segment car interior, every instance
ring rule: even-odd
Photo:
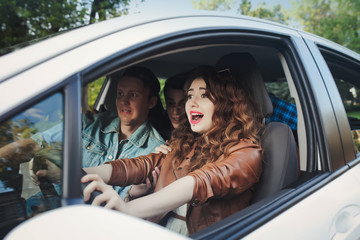
[[[272,114],[273,106],[268,93],[278,95],[280,99],[287,95],[286,101],[290,101],[297,106],[298,126],[297,130],[293,130],[284,122],[270,122],[265,124],[261,141],[263,149],[263,171],[261,179],[256,188],[253,200],[253,205],[241,211],[240,216],[229,217],[229,222],[248,217],[248,213],[275,200],[279,197],[295,188],[312,176],[306,169],[306,160],[305,127],[300,104],[288,66],[282,53],[277,48],[253,45],[208,45],[204,46],[179,49],[149,57],[144,60],[137,62],[133,65],[145,66],[152,70],[159,79],[166,79],[174,74],[187,71],[198,65],[216,65],[223,56],[229,56],[224,62],[224,66],[229,65],[245,75],[260,112],[264,119]],[[131,63],[108,74],[93,109],[98,112],[115,110],[116,82],[111,76],[113,72],[118,72],[131,65]],[[271,90],[268,85],[278,87],[277,91]]]
[[[263,173],[262,178],[255,191],[254,202],[258,201],[267,196],[278,191],[296,181],[298,177],[299,171],[297,152],[297,147],[294,135],[290,127],[286,123],[276,122],[269,122],[264,128],[262,138],[262,146],[264,150],[263,161]],[[214,53],[219,50],[219,46],[209,49],[205,48],[195,53],[199,55],[199,63],[204,60],[201,56],[214,56],[213,63],[205,63],[211,65],[216,65],[222,68],[230,67],[237,70],[243,75],[242,79],[247,79],[247,85],[251,90],[256,102],[264,123],[266,117],[271,115],[273,111],[273,106],[265,86],[263,78],[256,61],[252,54],[256,54],[257,51],[247,52],[235,52],[227,53],[222,56]],[[174,59],[185,59],[188,52],[183,53],[177,53],[170,56],[165,56],[148,61],[140,64],[154,70],[160,76],[170,76],[178,71],[172,72],[166,72],[171,66],[163,66],[167,63],[174,61]],[[116,95],[116,81],[112,81],[111,75],[104,84],[107,91],[106,96],[102,104],[100,99],[95,106],[96,111],[116,111],[115,101]],[[180,72],[186,69],[196,66],[196,62],[193,65],[181,66]],[[261,63],[265,66],[263,54],[257,53],[261,59]],[[274,64],[274,69],[281,70],[281,66]],[[284,79],[280,74],[276,79]],[[162,65],[166,70],[158,69]],[[194,56],[194,51],[191,52],[192,56]],[[188,64],[187,60],[182,62]],[[180,63],[174,64],[172,65],[180,65]],[[279,73],[272,72],[274,75]],[[104,91],[101,95],[105,94]]]

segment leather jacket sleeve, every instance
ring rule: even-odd
[[[261,173],[261,165],[262,163],[261,150],[260,146],[254,144],[248,140],[242,140],[240,143],[230,149],[230,153],[225,159],[223,155],[215,162],[205,164],[204,166],[188,174],[190,176],[194,177],[195,181],[195,184],[193,192],[193,197],[190,203],[194,206],[204,203],[210,198],[215,197],[213,198],[231,197],[239,194],[247,190],[259,181]]]
[[[160,168],[166,155],[159,153],[152,153],[145,156],[140,156],[132,159],[128,158],[122,159],[118,159],[114,161],[107,162],[104,164],[111,164],[113,169],[110,179],[108,184],[118,186],[127,186],[132,184],[136,184],[145,183],[147,176],[152,182],[152,176],[151,172],[155,169],[156,166]]]

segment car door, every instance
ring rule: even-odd
[[[356,239],[360,236],[359,207],[359,192],[357,188],[359,181],[359,164],[357,125],[358,117],[350,115],[356,113],[356,106],[349,107],[349,100],[355,100],[360,77],[359,56],[350,51],[308,34],[304,34],[307,46],[310,50],[314,61],[310,60],[306,62],[319,69],[318,74],[311,84],[317,96],[316,104],[323,106],[325,97],[319,91],[319,82],[326,84],[326,95],[330,96],[331,109],[326,110],[322,121],[327,123],[330,112],[336,116],[336,122],[334,126],[340,137],[339,142],[334,145],[334,135],[326,130],[326,126],[322,127],[319,138],[328,136],[325,148],[335,148],[338,153],[328,155],[323,159],[328,162],[327,166],[331,169],[328,174],[311,189],[311,194],[288,210],[282,213],[274,219],[248,235],[245,239],[275,238],[280,239]]]

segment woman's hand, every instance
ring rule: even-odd
[[[92,181],[89,185],[87,185],[83,191],[84,200],[85,202],[89,200],[90,198],[91,193],[95,190],[101,191],[103,193],[99,195],[93,200],[93,201],[91,205],[96,206],[100,206],[102,202],[106,202],[105,208],[107,208],[117,210],[122,212],[126,212],[126,206],[125,202],[121,199],[117,192],[109,185],[106,184],[99,175],[95,174],[86,174],[81,180],[82,184],[87,182]]]
[[[159,145],[161,146],[156,147],[154,152],[156,153],[160,153],[167,154],[172,151],[171,147],[167,145],[163,144]]]
[[[160,173],[160,169],[157,167],[154,168],[156,169],[152,171],[153,180],[152,183],[151,183],[149,178],[146,179],[146,183],[143,184],[133,185],[129,192],[129,194],[132,198],[136,198],[149,194],[155,187]]]

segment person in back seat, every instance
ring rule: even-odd
[[[92,204],[97,206],[106,201],[105,207],[121,211],[138,217],[149,218],[156,223],[168,216],[166,227],[170,229],[186,235],[196,232],[248,206],[252,198],[252,187],[260,180],[262,159],[258,133],[262,127],[256,116],[256,109],[251,100],[250,94],[230,75],[225,76],[217,72],[214,67],[206,66],[200,66],[191,72],[185,85],[187,98],[180,121],[180,125],[173,131],[170,144],[172,151],[168,154],[156,153],[131,159],[119,159],[107,163],[102,166],[83,169],[89,174],[82,178],[82,182],[92,181],[84,190],[84,201],[88,200],[92,191],[96,189],[104,193],[95,198]],[[150,176],[155,167],[162,168],[153,194],[125,203],[108,184],[121,186],[140,183]]]
[[[297,112],[296,105],[284,100],[277,97],[273,94],[269,93],[269,96],[273,105],[273,111],[271,115],[266,118],[266,123],[271,122],[282,122],[288,125],[293,131],[297,131]]]

